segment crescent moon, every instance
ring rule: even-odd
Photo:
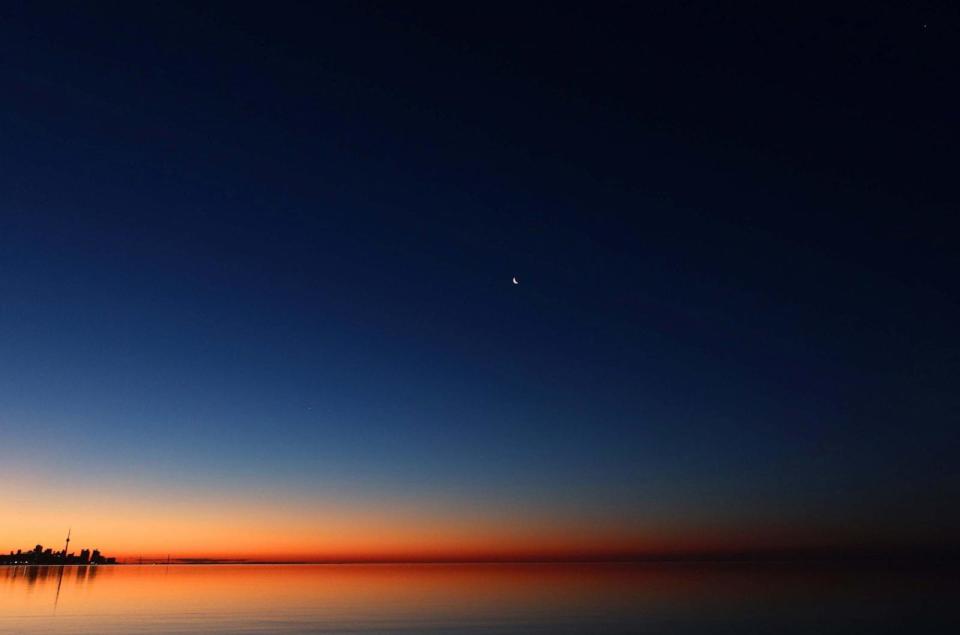
[[[512,281],[514,285],[518,285],[519,284],[517,278],[513,276]]]

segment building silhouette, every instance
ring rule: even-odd
[[[72,564],[85,565],[90,564],[94,565],[115,564],[117,559],[113,557],[106,557],[97,549],[81,549],[79,556],[69,552],[70,535],[71,531],[69,529],[63,550],[54,552],[52,548],[44,548],[41,544],[37,544],[32,550],[26,551],[19,550],[11,551],[7,554],[0,554],[0,565],[57,565]]]

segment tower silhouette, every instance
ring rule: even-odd
[[[64,557],[66,557],[68,553],[68,549],[70,540],[70,536],[72,529],[73,528],[68,528],[68,532],[65,543],[65,547],[63,553]]]

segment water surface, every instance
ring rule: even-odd
[[[643,564],[530,565],[181,565],[29,567],[0,567],[0,634],[235,633],[284,635],[298,633],[761,633],[948,632],[960,625],[956,604],[958,587],[946,571],[874,565],[854,568],[847,566]]]

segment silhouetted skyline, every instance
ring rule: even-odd
[[[116,558],[104,556],[97,548],[92,550],[85,548],[80,550],[79,554],[63,550],[55,551],[51,548],[45,548],[40,543],[30,550],[21,550],[11,551],[7,554],[0,554],[0,565],[93,565],[116,564]]]

